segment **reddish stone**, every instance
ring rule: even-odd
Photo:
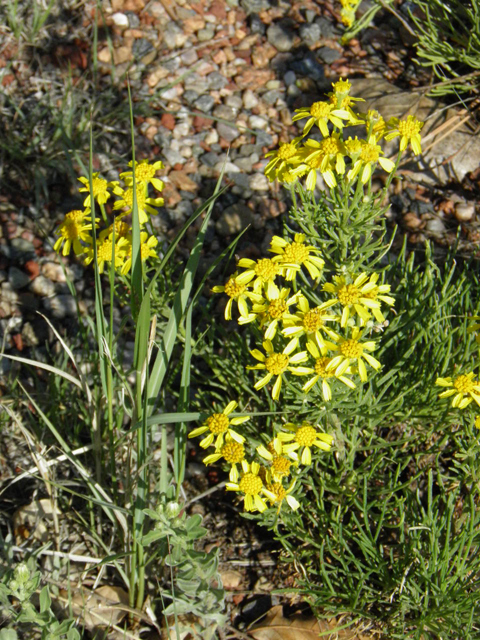
[[[15,347],[18,351],[23,351],[24,346],[23,343],[22,335],[19,333],[12,335],[12,341]]]
[[[31,280],[32,280],[38,276],[40,271],[40,268],[38,264],[35,260],[30,260],[25,263],[24,267],[27,272],[29,275]]]
[[[7,74],[3,76],[2,83],[3,86],[7,86],[11,84],[15,79],[15,75],[13,74]]]
[[[204,129],[210,129],[212,126],[212,119],[207,117],[197,115],[197,116],[194,117],[193,122],[193,126],[197,132],[198,132]]]
[[[165,127],[167,129],[172,130],[175,128],[176,120],[172,113],[165,113],[161,115],[160,121],[161,125]]]
[[[224,22],[227,17],[227,13],[225,7],[225,3],[218,0],[214,0],[211,5],[208,11],[208,14],[213,14],[217,18],[219,22]]]

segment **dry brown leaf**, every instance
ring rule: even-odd
[[[306,617],[300,614],[295,614],[288,618],[284,617],[282,604],[272,608],[264,619],[249,630],[248,634],[256,640],[367,640],[374,637],[358,634],[355,630],[347,629],[334,630],[340,626],[336,620],[332,619],[330,623],[325,620],[318,620],[313,617]],[[321,636],[319,637],[321,633],[326,634]]]
[[[83,586],[72,596],[71,600],[73,616],[80,618],[87,629],[93,630],[99,627],[111,625],[118,625],[127,614],[129,600],[127,592],[123,588],[114,586],[105,585],[100,587],[93,592]],[[60,595],[68,595],[66,591]]]

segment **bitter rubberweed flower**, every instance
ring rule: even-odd
[[[339,133],[334,132],[331,136],[325,138],[320,142],[310,139],[306,141],[302,151],[303,163],[296,168],[292,170],[292,174],[306,174],[306,188],[313,191],[316,185],[317,173],[317,169],[321,173],[327,185],[332,188],[338,185],[333,171],[342,176],[345,171],[345,164],[344,157],[346,151],[342,140]]]
[[[470,372],[455,377],[437,378],[435,384],[442,387],[447,387],[447,390],[439,394],[438,398],[445,398],[453,396],[451,404],[452,408],[464,409],[474,400],[480,407],[480,382],[474,378],[474,373]]]
[[[293,241],[290,242],[278,236],[274,236],[271,242],[269,251],[276,254],[272,261],[287,266],[285,277],[287,281],[295,280],[298,271],[300,267],[305,266],[312,279],[317,280],[320,276],[325,263],[321,257],[315,254],[321,253],[320,249],[310,245],[305,244],[306,234],[296,233]],[[296,265],[295,269],[287,265]]]
[[[249,512],[258,511],[262,512],[267,509],[267,505],[263,496],[267,497],[272,501],[276,501],[276,496],[264,486],[262,479],[259,475],[260,467],[257,462],[248,463],[245,459],[242,463],[242,472],[240,481],[238,483],[230,482],[226,482],[226,491],[233,491],[244,494],[244,509]]]
[[[294,511],[300,507],[300,503],[296,499],[291,493],[295,486],[295,479],[286,490],[281,482],[276,482],[268,483],[266,486],[269,491],[275,495],[276,500],[269,499],[273,505],[278,505],[277,513],[279,513],[282,506],[284,499],[290,508]]]
[[[332,396],[331,388],[328,382],[329,378],[337,379],[347,386],[352,389],[356,388],[355,383],[344,375],[335,376],[334,372],[328,369],[328,365],[332,362],[332,357],[327,356],[328,350],[326,346],[322,346],[319,350],[316,344],[312,342],[307,342],[307,349],[315,360],[312,372],[316,374],[301,388],[307,393],[321,380],[322,395],[324,400],[327,402],[331,400]],[[351,372],[348,370],[343,373]]]
[[[300,426],[294,423],[286,423],[283,427],[293,433],[278,432],[276,438],[282,443],[285,453],[295,460],[297,459],[300,452],[300,463],[306,466],[311,464],[312,459],[311,448],[315,447],[324,451],[329,451],[333,443],[334,439],[331,435],[318,431],[314,426],[307,422],[303,422]]]
[[[207,466],[223,458],[231,467],[229,474],[229,480],[235,483],[238,481],[239,473],[237,465],[242,463],[245,458],[245,450],[243,444],[237,442],[227,433],[224,444],[213,454],[208,455],[203,459],[203,463]]]
[[[383,151],[380,146],[376,144],[376,139],[374,135],[371,135],[367,142],[361,140],[361,148],[357,159],[347,174],[347,180],[352,181],[359,175],[362,183],[365,184],[370,178],[377,163],[387,172],[391,173],[395,167],[395,163],[389,159],[382,156]]]
[[[272,393],[272,399],[278,400],[281,390],[283,375],[288,371],[295,375],[304,375],[310,372],[310,369],[304,367],[294,366],[306,361],[308,356],[306,351],[294,353],[298,345],[298,339],[294,337],[285,347],[281,353],[275,352],[272,342],[269,340],[264,340],[263,345],[266,355],[257,349],[250,351],[251,355],[261,363],[253,366],[247,366],[247,369],[254,370],[266,370],[267,374],[254,385],[254,388],[258,390],[266,386],[276,375],[276,380],[273,386]]]
[[[392,296],[384,295],[390,292],[391,285],[387,284],[376,285],[380,276],[378,273],[371,274],[368,282],[368,286],[365,286],[362,295],[365,298],[377,302],[381,301],[390,306],[394,306],[395,300]],[[385,323],[385,317],[382,312],[379,305],[370,308],[377,322],[381,323]]]
[[[227,281],[224,285],[215,285],[211,290],[215,293],[225,293],[229,298],[225,308],[224,316],[226,320],[232,320],[232,313],[233,301],[237,302],[238,309],[241,317],[248,317],[249,315],[247,300],[250,300],[257,303],[261,303],[263,300],[263,296],[252,291],[249,291],[247,285],[239,283],[237,281],[238,272],[235,272]]]
[[[334,340],[338,339],[338,334],[326,326],[326,322],[339,320],[338,315],[328,313],[327,309],[332,306],[330,302],[318,306],[311,309],[308,300],[302,295],[300,295],[297,303],[298,311],[293,315],[293,319],[288,321],[288,325],[283,329],[282,334],[287,337],[300,337],[305,334],[308,341],[316,341],[321,348],[325,343],[321,332],[325,332],[330,338]]]
[[[268,470],[275,482],[281,481],[285,477],[290,476],[290,468],[293,462],[283,455],[278,455],[272,446],[268,448],[261,444],[256,450],[259,455],[270,462],[272,463]]]
[[[396,137],[400,136],[400,152],[403,152],[407,147],[409,143],[415,155],[421,154],[421,139],[420,132],[423,127],[424,123],[416,119],[413,115],[409,115],[405,120],[401,120],[398,118],[391,118],[388,122],[389,127],[395,129],[385,135],[385,140],[390,140]]]
[[[80,241],[91,242],[91,238],[90,233],[92,229],[91,217],[90,216],[91,211],[88,209],[85,210],[73,210],[67,213],[63,221],[55,232],[59,236],[54,245],[54,250],[59,252],[63,244],[62,255],[69,255],[72,247],[76,256],[86,251]]]
[[[164,187],[163,181],[155,177],[156,172],[164,168],[162,161],[157,161],[151,164],[146,160],[141,160],[140,162],[136,162],[135,169],[135,178],[137,183],[141,183],[145,185],[152,184],[157,191],[162,191]],[[120,173],[120,178],[122,178],[127,186],[131,186],[133,182],[133,171]],[[134,161],[129,161],[128,166],[132,167]]]
[[[265,158],[272,156],[272,158],[266,166],[264,172],[270,182],[274,181],[276,178],[283,182],[292,168],[298,165],[301,160],[299,153],[298,144],[300,137],[296,137],[290,142],[280,144],[278,149],[265,154]]]
[[[108,189],[115,187],[118,183],[114,182],[108,182],[105,179],[99,178],[99,172],[97,172],[92,174],[92,183],[94,199],[101,205],[105,204],[108,199],[111,195]],[[85,207],[91,207],[90,182],[88,178],[82,177],[77,179],[85,186],[79,189],[79,192],[86,192],[88,194],[83,203]]]
[[[281,265],[271,259],[263,258],[257,261],[247,258],[243,258],[238,262],[238,266],[246,270],[236,277],[236,283],[246,285],[253,281],[253,289],[255,293],[262,294],[265,288],[270,297],[273,297],[278,290],[275,280],[277,276],[283,276],[287,267],[298,269],[298,265]]]
[[[364,360],[377,371],[382,367],[380,362],[365,351],[374,351],[376,347],[375,341],[359,342],[362,336],[362,332],[358,327],[354,327],[350,338],[339,337],[338,343],[328,343],[327,345],[330,349],[338,352],[338,355],[333,357],[331,361],[327,366],[327,370],[332,370],[337,377],[343,376],[353,365],[357,366],[361,381],[366,382],[368,378]]]
[[[115,228],[115,242],[120,238],[126,238],[131,244],[131,226],[126,222],[120,219],[116,219],[114,223],[99,233],[99,240],[103,241],[106,237],[111,236],[113,237],[113,228]]]
[[[144,225],[148,220],[149,218],[148,214],[155,215],[159,212],[153,207],[161,207],[164,203],[164,198],[151,198],[147,197],[145,190],[140,187],[136,189],[136,197],[139,220],[140,225]],[[114,210],[127,209],[127,211],[122,215],[127,215],[133,212],[133,187],[128,187],[126,190],[117,185],[113,190],[114,194],[120,198],[116,201],[113,207]]]
[[[378,143],[387,131],[387,124],[384,119],[382,115],[376,110],[368,110],[367,113],[358,114],[364,123],[367,131],[367,135],[374,135]]]
[[[283,288],[274,292],[273,296],[269,296],[268,291],[265,294],[265,299],[252,305],[251,313],[246,316],[242,316],[238,319],[239,324],[246,324],[256,320],[262,330],[266,326],[264,334],[264,338],[272,341],[276,334],[279,322],[293,321],[294,317],[289,311],[289,307],[296,302],[299,294],[297,293],[290,297],[290,289]]]
[[[103,273],[105,267],[105,263],[110,263],[112,259],[112,237],[108,236],[102,240],[97,242],[97,262],[99,273]],[[121,238],[114,244],[114,265],[116,269],[122,267],[126,256],[130,248],[130,243],[125,238]],[[86,265],[90,264],[94,259],[94,250],[92,245],[87,249],[84,264]]]
[[[370,317],[370,312],[374,309],[380,310],[381,304],[379,299],[391,305],[393,299],[383,295],[385,291],[389,291],[389,285],[377,285],[378,275],[374,274],[369,276],[365,273],[361,273],[352,282],[348,283],[346,277],[342,275],[333,276],[334,283],[324,283],[323,290],[335,296],[327,302],[330,304],[338,302],[343,306],[341,321],[341,326],[346,327],[350,316],[355,313],[359,316],[362,324],[366,323]]]
[[[149,236],[147,232],[140,232],[140,253],[142,262],[145,262],[149,258],[158,257],[158,256],[154,248],[158,245],[158,239],[153,236]],[[132,259],[132,246],[129,241],[127,257],[121,270],[121,274],[124,275],[131,269]]]
[[[307,135],[310,131],[314,124],[317,124],[323,136],[328,138],[329,134],[328,122],[332,123],[336,128],[342,129],[344,125],[343,120],[349,120],[350,117],[348,112],[340,108],[336,108],[336,104],[332,104],[327,102],[321,101],[312,104],[311,107],[303,107],[299,109],[295,109],[296,115],[293,116],[292,121],[294,122],[301,119],[308,118],[303,130],[303,136]]]
[[[231,425],[236,426],[249,420],[249,416],[240,416],[229,419],[229,416],[239,404],[232,400],[221,413],[215,413],[208,417],[201,426],[191,431],[188,436],[190,438],[196,437],[209,431],[210,432],[200,443],[201,448],[207,448],[214,443],[217,451],[222,448],[226,434],[229,434],[232,439],[240,444],[245,443],[245,438],[229,427]]]

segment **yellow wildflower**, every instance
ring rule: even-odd
[[[84,210],[73,210],[67,213],[63,221],[59,226],[55,233],[60,236],[56,241],[54,245],[54,250],[59,252],[63,244],[62,254],[65,256],[68,255],[73,247],[75,255],[79,255],[85,251],[85,248],[80,241],[91,243],[91,238],[90,233],[92,229],[91,217],[89,208]]]
[[[310,245],[305,245],[305,235],[300,233],[295,233],[294,240],[290,242],[278,236],[274,236],[271,242],[269,251],[277,254],[272,260],[282,265],[295,265],[296,269],[289,266],[287,266],[285,277],[287,281],[295,280],[299,268],[304,265],[313,280],[318,279],[325,264],[324,260],[316,254],[321,253],[320,249]]]
[[[297,166],[301,160],[298,148],[298,141],[302,138],[298,137],[292,140],[292,142],[279,144],[281,145],[277,150],[266,153],[265,158],[272,156],[272,158],[266,166],[264,172],[270,182],[274,181],[276,178],[284,182],[285,177],[293,167]]]
[[[371,135],[367,142],[361,141],[361,147],[360,152],[352,167],[347,174],[347,179],[352,182],[360,173],[360,181],[364,184],[369,180],[374,169],[377,163],[388,173],[392,172],[395,167],[395,163],[389,159],[382,156],[383,151],[380,146],[376,144],[376,139],[374,135]]]
[[[257,320],[261,329],[267,324],[264,335],[265,339],[272,340],[276,334],[278,323],[294,319],[294,316],[289,311],[289,306],[295,303],[299,294],[290,295],[290,289],[286,288],[273,291],[273,295],[269,295],[268,290],[265,294],[265,299],[253,304],[251,312],[246,316],[240,317],[238,322],[242,325]]]
[[[257,349],[250,351],[251,355],[256,359],[260,361],[259,364],[252,366],[247,366],[247,369],[254,370],[266,370],[267,374],[254,385],[254,388],[258,390],[266,386],[276,375],[276,380],[273,386],[272,393],[272,399],[278,400],[281,389],[283,375],[288,371],[295,375],[304,375],[310,372],[309,368],[294,366],[306,361],[308,357],[306,351],[298,352],[291,356],[298,346],[298,339],[294,337],[285,347],[282,352],[275,352],[274,348],[270,340],[264,340],[263,345],[266,355]]]
[[[339,134],[334,132],[331,136],[324,138],[321,142],[311,139],[307,140],[302,151],[303,163],[296,168],[292,170],[293,175],[302,173],[307,175],[306,182],[306,188],[313,191],[316,184],[317,174],[317,170],[319,170],[328,186],[332,188],[336,186],[337,182],[333,171],[341,175],[345,172],[345,148],[342,140],[340,139]]]
[[[240,444],[245,443],[245,438],[229,427],[231,425],[236,426],[249,420],[249,416],[240,416],[229,419],[229,415],[235,410],[238,405],[236,401],[231,401],[221,413],[214,413],[206,419],[204,423],[199,427],[191,431],[188,435],[189,438],[197,437],[209,431],[210,432],[200,443],[201,448],[207,448],[215,442],[215,447],[217,451],[221,449],[223,445],[225,436],[229,434],[232,439]]]
[[[157,161],[151,164],[146,159],[136,162],[135,173],[136,182],[146,185],[150,183],[159,191],[162,191],[164,187],[163,181],[155,177],[156,172],[164,168],[162,161]],[[120,178],[122,178],[127,186],[131,186],[133,182],[133,171],[120,173]],[[129,161],[128,166],[132,167],[132,161]]]
[[[277,514],[279,513],[284,500],[285,500],[290,508],[294,511],[300,507],[300,503],[296,499],[291,493],[293,491],[296,481],[294,480],[287,489],[283,486],[281,482],[275,482],[267,483],[266,487],[271,493],[275,495],[275,500],[273,501],[270,497],[271,505],[278,504]]]
[[[109,183],[106,179],[99,178],[99,172],[95,172],[92,176],[93,197],[101,205],[105,204],[111,194],[109,193],[108,189],[114,187],[117,183],[113,182]],[[85,207],[91,207],[90,180],[84,176],[77,179],[85,186],[79,189],[79,192],[85,192],[89,194],[85,199],[83,203]]]
[[[417,155],[421,153],[421,139],[420,132],[424,125],[424,123],[418,120],[414,116],[409,115],[406,120],[401,120],[397,118],[391,118],[388,123],[389,127],[395,129],[385,135],[385,140],[390,140],[400,135],[400,152],[403,152],[407,147],[410,144],[414,154]]]
[[[278,289],[275,283],[275,277],[284,275],[286,268],[298,269],[299,267],[293,264],[282,265],[267,258],[260,259],[256,261],[247,258],[243,258],[238,262],[238,266],[246,270],[236,277],[236,283],[245,285],[253,281],[253,289],[256,294],[261,294],[265,288],[269,296],[272,297]]]
[[[297,454],[301,451],[300,463],[306,466],[310,465],[312,460],[311,451],[312,447],[316,447],[324,451],[330,451],[334,439],[331,435],[318,431],[314,426],[307,422],[304,422],[300,425],[289,423],[285,424],[284,428],[289,430],[292,433],[279,432],[276,437],[283,445],[284,451],[295,460],[299,459]]]
[[[437,378],[435,384],[442,387],[446,387],[448,389],[440,394],[438,398],[444,398],[454,396],[451,405],[454,408],[464,409],[474,400],[480,407],[480,382],[474,378],[474,373],[471,372],[454,377]]]
[[[310,131],[314,124],[317,124],[323,136],[328,137],[329,135],[328,122],[331,122],[336,128],[342,129],[344,125],[342,119],[348,121],[350,117],[348,112],[342,109],[338,108],[333,104],[326,102],[320,101],[312,104],[311,107],[304,107],[295,110],[296,114],[293,116],[292,121],[296,121],[307,117],[308,119],[303,129],[303,136],[307,135]]]
[[[248,317],[249,313],[247,302],[247,299],[257,303],[263,302],[263,296],[248,290],[247,285],[238,283],[236,279],[239,273],[235,272],[227,281],[224,285],[215,285],[211,290],[215,293],[225,293],[229,298],[225,308],[224,316],[226,320],[232,320],[232,311],[233,301],[237,302],[238,309],[241,317]]]
[[[237,464],[241,464],[245,457],[245,450],[243,444],[237,442],[227,433],[224,444],[213,454],[208,455],[203,459],[203,463],[207,466],[217,461],[222,458],[232,466],[229,473],[229,480],[232,482],[238,482],[239,474]]]
[[[164,203],[163,198],[151,198],[147,197],[145,190],[140,187],[136,189],[136,199],[140,225],[144,225],[149,219],[148,214],[155,215],[159,212],[152,207],[161,207]],[[123,215],[127,215],[131,213],[133,209],[133,187],[128,187],[126,190],[117,185],[113,190],[114,194],[120,198],[114,203],[113,210],[128,209]]]
[[[158,245],[158,241],[156,237],[152,236],[149,236],[147,232],[140,232],[140,253],[142,262],[145,262],[148,258],[157,257],[158,256],[154,248]],[[127,257],[120,273],[124,276],[131,269],[132,259],[132,244],[129,242]]]
[[[324,340],[321,332],[325,332],[331,339],[335,340],[339,337],[334,331],[327,327],[326,323],[330,321],[335,321],[340,318],[336,315],[327,313],[327,308],[331,306],[330,302],[315,307],[311,309],[308,301],[305,296],[300,295],[297,304],[298,309],[292,321],[288,321],[288,325],[281,333],[288,338],[294,337],[298,338],[303,335],[306,335],[308,341],[316,341],[319,346],[324,346]]]
[[[327,347],[338,352],[338,355],[333,357],[327,367],[327,371],[332,370],[338,378],[348,371],[352,364],[356,364],[362,382],[366,382],[368,378],[364,360],[377,371],[382,367],[381,363],[365,351],[374,351],[376,347],[375,341],[360,342],[362,335],[361,330],[357,327],[355,327],[350,338],[340,337],[337,344],[331,343],[327,343]]]
[[[105,263],[110,263],[112,259],[112,237],[108,236],[102,240],[97,242],[97,259],[98,269],[101,274],[104,271]],[[113,247],[114,257],[114,264],[115,268],[120,268],[123,264],[129,249],[129,242],[124,238],[120,238]],[[93,244],[87,249],[84,264],[87,265],[91,263],[94,259],[94,253]]]
[[[336,378],[353,390],[357,386],[346,376],[341,374],[336,376],[334,372],[328,368],[333,358],[327,356],[328,350],[326,346],[322,346],[319,350],[316,344],[312,342],[307,342],[307,349],[315,360],[312,372],[316,374],[301,388],[307,393],[312,389],[319,380],[323,381],[321,385],[323,399],[327,402],[331,400],[332,394],[330,386],[328,382],[328,378]],[[348,369],[343,373],[351,373]]]
[[[242,460],[242,476],[239,482],[226,482],[226,491],[234,491],[244,494],[244,506],[245,510],[250,512],[257,511],[263,512],[267,509],[267,505],[263,496],[265,496],[272,501],[276,501],[276,496],[264,486],[264,483],[259,475],[260,467],[255,461],[249,464],[246,460]]]
[[[370,319],[370,312],[375,309],[379,310],[381,305],[379,299],[389,304],[393,304],[393,299],[383,294],[389,290],[389,285],[377,285],[378,275],[372,274],[361,273],[352,282],[348,282],[345,276],[338,275],[333,277],[334,283],[324,283],[323,290],[335,296],[328,302],[331,304],[339,302],[343,306],[343,310],[341,320],[341,326],[346,328],[349,317],[353,313],[357,313],[360,318],[361,326]]]

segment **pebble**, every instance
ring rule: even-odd
[[[64,319],[65,317],[78,315],[75,300],[69,293],[48,298],[43,298],[43,307],[57,319]]]
[[[250,224],[253,218],[253,214],[249,207],[244,204],[239,202],[232,205],[224,210],[220,217],[215,224],[215,228],[218,233],[223,236],[227,236],[237,234]]]
[[[236,127],[226,124],[222,122],[218,122],[216,126],[217,131],[220,137],[221,137],[228,142],[232,142],[242,134]]]
[[[55,285],[53,281],[43,275],[40,275],[31,282],[30,287],[30,291],[39,296],[44,297],[49,297],[55,295]]]
[[[214,98],[210,95],[203,95],[194,101],[194,105],[197,109],[205,113],[210,112],[213,107],[215,102]]]
[[[437,234],[445,233],[446,229],[444,222],[439,218],[434,218],[432,219],[427,221],[426,225],[426,229],[432,233]]]
[[[248,122],[249,126],[253,129],[266,129],[268,123],[266,119],[260,116],[253,115],[248,118]]]
[[[243,92],[242,101],[243,99],[243,105],[245,109],[252,109],[258,106],[259,102],[258,98],[252,90],[248,89]]]
[[[21,289],[27,286],[30,282],[30,278],[28,274],[14,266],[9,268],[8,275],[8,281],[11,285],[12,289],[17,290]]]
[[[301,26],[299,32],[302,39],[308,46],[312,46],[316,44],[321,40],[322,34],[320,25],[316,23],[310,24],[305,24]]]
[[[127,15],[123,13],[117,12],[112,15],[112,20],[115,25],[115,26],[127,28],[129,25],[129,19]]]
[[[266,176],[262,173],[255,173],[248,177],[248,182],[249,188],[255,191],[269,191],[269,182]]]
[[[280,52],[288,52],[292,49],[294,42],[294,35],[291,30],[287,27],[277,23],[272,23],[267,29],[267,41],[271,44]]]
[[[475,204],[470,202],[471,203],[457,203],[455,206],[455,216],[457,220],[461,222],[465,222],[473,220],[475,216]]]

